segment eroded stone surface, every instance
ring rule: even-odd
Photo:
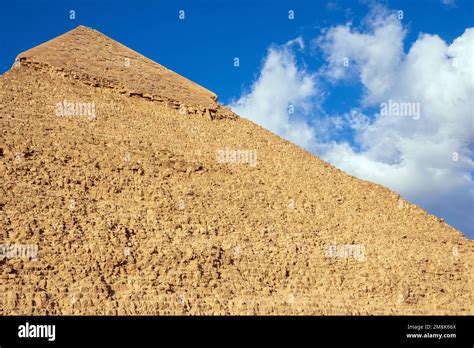
[[[37,259],[0,256],[0,314],[444,314],[473,314],[472,266],[474,245],[458,231],[383,187],[354,178],[249,121],[239,118],[215,102],[215,95],[98,33],[83,27],[20,55],[19,64],[0,78],[1,149],[0,244],[37,245]],[[57,105],[66,101],[75,105],[94,103],[95,115],[58,116]],[[128,68],[122,64],[126,57],[132,58]],[[248,159],[255,153],[255,167]]]

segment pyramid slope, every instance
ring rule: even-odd
[[[179,102],[196,107],[199,106],[212,108],[216,106],[217,97],[214,93],[160,65],[95,30],[82,26],[78,27],[56,38],[20,54],[17,58],[21,64],[48,65],[66,74],[72,74],[75,78],[88,82],[97,87],[115,88],[126,94],[138,95],[161,101]]]
[[[1,168],[2,177],[0,242],[39,246],[38,259],[0,257],[0,314],[474,314],[472,273],[474,244],[453,228],[385,188],[350,176],[294,145],[242,118],[217,117],[226,109],[216,107],[214,116],[185,114],[166,101],[122,93],[116,88],[92,85],[90,77],[101,78],[96,61],[80,62],[83,74],[63,74],[67,69],[78,71],[74,63],[43,59],[39,47],[25,53],[22,63],[0,78]],[[79,115],[57,117],[56,104],[65,100],[72,102],[93,102],[97,113],[93,119]],[[252,150],[257,154],[256,167],[243,163],[220,163],[215,154],[226,149]],[[85,46],[94,47],[90,57],[100,57],[101,47],[95,35]],[[116,76],[116,81],[128,81],[129,77],[118,66],[106,76]],[[150,84],[160,77],[150,75]],[[179,87],[166,86],[170,91]]]

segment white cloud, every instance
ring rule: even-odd
[[[299,37],[280,46],[274,46],[269,49],[259,76],[251,87],[249,92],[242,95],[238,100],[233,102],[229,105],[233,111],[294,142],[304,147],[308,147],[314,139],[314,131],[304,119],[309,115],[314,99],[318,93],[315,76],[298,68],[292,48],[296,44],[300,49],[304,48],[303,39]]]
[[[327,77],[336,80],[351,77],[356,67],[361,81],[367,88],[366,102],[371,102],[383,99],[391,88],[397,73],[397,68],[403,56],[403,39],[405,32],[395,13],[388,13],[379,7],[376,12],[365,20],[365,24],[370,28],[370,33],[365,33],[352,29],[351,24],[331,28],[318,40],[320,45],[327,54],[328,65],[323,70]]]
[[[363,29],[353,27],[349,24],[329,28],[315,41],[325,54],[327,62],[316,75],[299,68],[291,48],[300,38],[280,47],[272,47],[269,51],[260,74],[249,92],[231,105],[233,110],[278,134],[316,153],[333,164],[355,176],[387,186],[431,212],[443,217],[458,228],[474,237],[474,184],[471,174],[474,170],[473,154],[474,46],[474,28],[468,29],[449,45],[437,35],[421,34],[405,54],[403,44],[406,32],[395,13],[376,6],[371,14],[363,22]],[[362,86],[364,94],[361,104],[342,114],[329,118],[316,117],[315,110],[319,110],[323,92],[319,86],[321,75],[334,84],[351,79]],[[420,106],[420,117],[382,116],[379,112],[367,114],[368,107],[380,108],[380,103],[390,101],[397,103],[415,103]],[[349,129],[354,135],[353,146],[348,142],[335,142],[335,135]],[[287,111],[288,104],[299,105],[298,112],[290,116]],[[344,58],[348,58],[350,66],[344,66]],[[311,116],[312,124],[304,120]]]
[[[460,228],[472,232],[473,220],[474,185],[470,173],[474,168],[472,159],[473,129],[473,105],[474,95],[473,66],[474,28],[468,29],[450,45],[437,36],[425,34],[419,36],[405,56],[402,50],[404,35],[404,30],[394,14],[382,16],[376,12],[371,20],[372,25],[368,33],[361,33],[346,26],[333,27],[318,41],[329,59],[324,71],[330,80],[336,81],[352,77],[339,62],[340,56],[348,56],[353,61],[352,72],[365,88],[365,104],[373,106],[388,100],[419,103],[421,110],[420,120],[404,117],[374,115],[373,120],[356,131],[356,139],[362,151],[356,153],[347,143],[335,144],[325,148],[324,158],[341,168],[359,177],[382,184],[397,191],[429,210],[445,216]],[[459,161],[453,161],[453,156],[456,151]]]

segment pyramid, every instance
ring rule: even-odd
[[[452,227],[384,187],[352,177],[297,146],[239,116],[217,102],[217,95],[90,28],[80,27],[19,55],[11,69],[0,77],[1,136],[0,141],[1,176],[0,215],[0,315],[34,314],[63,315],[103,314],[116,315],[308,314],[313,315],[474,314],[472,265],[474,242]]]

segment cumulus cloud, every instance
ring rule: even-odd
[[[420,34],[406,53],[403,48],[406,31],[395,13],[381,7],[375,7],[358,29],[350,24],[337,26],[325,30],[315,42],[324,54],[326,62],[315,75],[298,66],[292,48],[299,39],[286,45],[272,47],[269,51],[260,74],[248,92],[230,106],[233,110],[280,135],[299,144],[349,173],[358,177],[387,186],[429,211],[441,217],[473,238],[474,234],[473,130],[474,70],[474,28],[469,28],[450,44],[436,35]],[[341,82],[351,81],[363,89],[361,104],[332,117],[316,115],[325,91],[321,90],[322,80],[329,81],[329,88]],[[288,115],[288,104],[300,105],[296,115]],[[351,139],[341,140],[336,135],[350,130]],[[396,106],[385,113],[387,105]]]
[[[333,27],[326,31],[324,35],[317,40],[319,44],[327,54],[328,65],[324,67],[324,74],[333,80],[338,80],[351,77],[356,67],[361,81],[367,88],[366,102],[371,102],[379,100],[385,96],[391,89],[397,73],[397,68],[403,56],[403,39],[405,32],[395,13],[387,13],[385,9],[379,8],[373,15],[365,19],[364,24],[369,27],[370,32],[366,33],[353,29],[350,23],[344,26]]]
[[[347,143],[334,143],[325,147],[324,158],[353,175],[382,184],[393,189],[432,212],[442,216],[462,230],[472,234],[473,219],[474,185],[471,174],[474,168],[472,148],[473,140],[472,132],[474,85],[473,81],[474,41],[474,28],[468,29],[449,45],[436,35],[421,34],[405,56],[402,50],[405,31],[395,14],[375,13],[370,20],[369,32],[362,33],[347,26],[331,27],[318,42],[327,56],[328,64],[324,68],[325,75],[333,81],[355,77],[363,85],[365,92],[364,104],[374,106],[389,102],[417,104],[420,108],[419,118],[392,115],[386,116],[376,113],[366,125],[356,131],[356,140],[361,150],[357,151]],[[350,57],[353,65],[345,68],[340,62],[340,57]]]
[[[240,98],[229,105],[235,112],[292,141],[304,147],[309,147],[314,139],[314,130],[305,119],[312,111],[314,100],[318,95],[315,75],[298,68],[293,50],[295,46],[301,49],[305,48],[301,36],[280,46],[273,46],[269,49],[259,76],[248,92],[243,94]]]

